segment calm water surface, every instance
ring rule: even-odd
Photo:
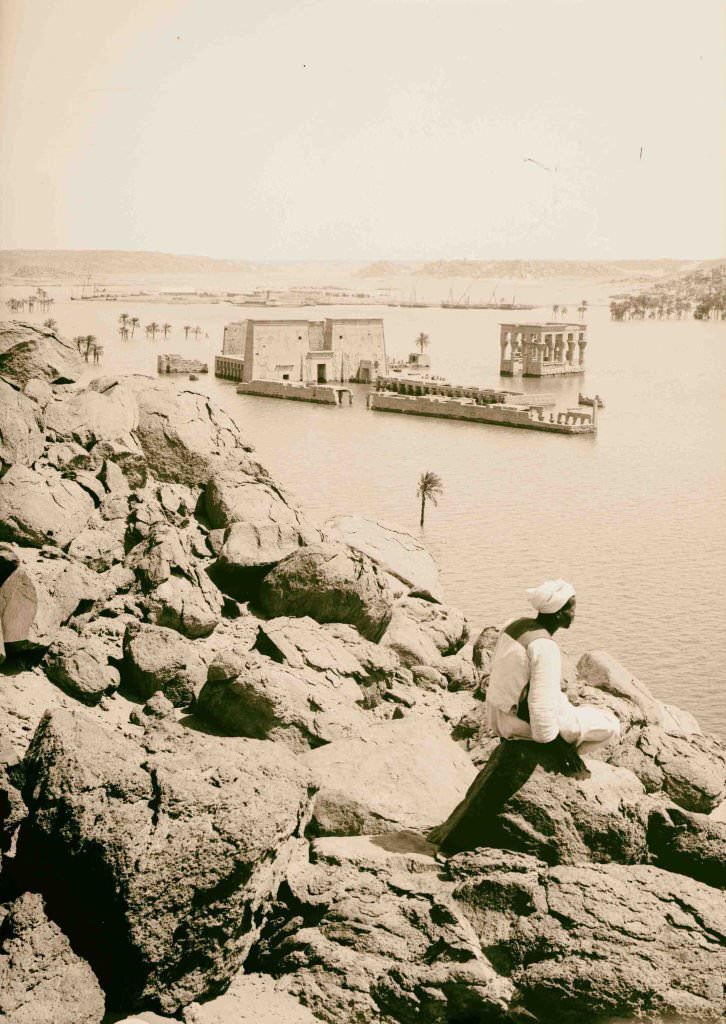
[[[235,417],[260,459],[316,519],[349,512],[396,523],[418,535],[417,479],[424,470],[439,473],[445,489],[438,507],[429,507],[423,538],[439,564],[447,598],[465,611],[476,629],[527,609],[523,590],[552,575],[571,579],[578,592],[578,617],[562,644],[574,654],[599,647],[612,653],[661,698],[694,712],[705,729],[726,735],[724,692],[726,521],[723,504],[726,493],[726,323],[610,323],[605,306],[592,306],[588,313],[589,341],[586,376],[550,381],[502,381],[498,376],[498,311],[311,307],[304,310],[256,310],[216,304],[70,302],[67,289],[49,289],[57,298],[52,312],[63,335],[95,333],[105,345],[104,370],[154,372],[157,352],[177,352],[213,361],[225,323],[246,316],[383,315],[389,356],[405,357],[420,330],[429,334],[434,371],[456,382],[556,393],[560,406],[576,405],[578,389],[605,399],[597,438],[549,435],[528,431],[366,411],[364,387],[356,387],[353,408],[330,408],[237,395],[232,384],[209,378],[191,386],[185,378],[167,380],[169,387],[190,387],[210,393]],[[173,325],[169,339],[151,342],[139,331],[133,341],[121,342],[115,330],[120,312]],[[203,326],[202,337],[184,342],[183,324]],[[534,319],[551,311],[533,310],[522,317]],[[2,289],[1,300],[23,288]],[[40,323],[47,314],[25,318]]]

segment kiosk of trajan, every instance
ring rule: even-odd
[[[500,376],[542,377],[583,373],[585,369],[586,328],[584,324],[542,322],[521,324],[511,323],[500,323]]]

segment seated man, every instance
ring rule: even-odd
[[[529,739],[539,743],[566,742],[582,754],[620,735],[619,723],[613,714],[607,710],[585,705],[573,706],[561,688],[562,676],[561,652],[552,635],[560,628],[568,629],[575,617],[575,589],[563,579],[546,582],[526,592],[537,614],[536,618],[519,618],[507,624],[500,635],[494,652],[486,702],[489,725],[493,732],[505,739]]]

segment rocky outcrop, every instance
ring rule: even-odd
[[[442,725],[419,718],[386,721],[369,727],[359,736],[332,742],[305,755],[303,759],[319,787],[315,798],[310,829],[316,835],[351,835],[372,834],[410,829],[425,831],[447,816],[462,798],[475,775],[474,765]]]
[[[123,682],[136,697],[146,700],[159,690],[176,706],[185,706],[191,704],[199,694],[206,680],[207,671],[205,662],[192,644],[173,630],[153,625],[135,623],[126,629],[123,644]]]
[[[199,694],[195,709],[195,715],[224,735],[241,736],[275,740],[298,752],[347,736],[357,735],[367,724],[363,691],[351,676],[331,676],[305,668],[293,670],[259,654],[252,653],[241,659],[237,674],[231,678],[210,678]]]
[[[0,588],[0,621],[5,644],[13,644],[26,648],[49,647],[60,629],[84,602],[92,603],[100,595],[100,585],[96,576],[86,568],[49,550],[35,551],[0,544],[0,560],[11,570]]]
[[[195,733],[164,721],[151,721],[148,732],[137,741],[97,724],[81,712],[56,711],[42,719],[26,757],[26,798],[31,815],[22,826],[18,846],[19,872],[27,886],[41,891],[77,950],[89,959],[112,1002],[130,1008],[143,1000],[167,1013],[221,989],[242,965],[285,870],[295,836],[304,824],[309,802],[306,774],[282,748],[247,740],[224,740]]]
[[[420,542],[409,533],[395,526],[354,516],[339,516],[327,521],[324,526],[328,540],[342,542],[370,558],[378,567],[398,580],[409,590],[428,595],[439,602],[443,599],[437,566],[432,557]]]
[[[39,472],[26,466],[16,465],[9,469],[0,482],[0,540],[38,547],[48,543],[64,549],[88,521],[95,507],[93,500],[86,490],[76,482],[51,469]]]
[[[263,610],[270,616],[309,616],[319,622],[342,622],[352,624],[367,639],[377,641],[388,625],[393,610],[393,594],[383,575],[368,558],[341,545],[323,544],[304,548],[281,561],[265,578],[260,590],[259,601]]]
[[[46,918],[41,897],[36,893],[26,893],[11,904],[0,926],[0,1020],[15,1024],[100,1024],[104,1014],[105,1002],[103,993],[91,968],[73,952],[67,939],[56,925]]]
[[[42,419],[37,405],[19,391],[0,379],[0,477],[6,468],[13,465],[32,466],[42,453],[44,446],[44,435],[42,429]]]
[[[450,860],[448,868],[455,883],[454,897],[474,926],[482,949],[519,990],[517,1004],[540,1021],[579,1021],[600,1016],[646,1016],[651,1020],[670,1014],[680,1019],[718,1020],[726,1008],[722,982],[726,968],[726,908],[722,894],[706,885],[646,865],[586,864],[550,867],[533,857],[515,853],[480,850]]]
[[[473,928],[451,897],[451,886],[441,880],[436,863],[425,843],[414,836],[319,839],[311,845],[312,864],[306,854],[296,859],[287,875],[287,902],[279,904],[257,950],[255,960],[265,970],[281,977],[280,984],[328,1024],[373,1024],[378,1021],[417,1024],[422,1021],[502,1020],[514,990],[510,981],[498,975],[480,948]]]
[[[21,385],[36,377],[52,383],[66,383],[78,380],[87,368],[74,347],[49,330],[18,321],[0,322],[0,373]]]

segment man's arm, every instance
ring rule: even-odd
[[[561,655],[558,645],[551,639],[540,638],[532,641],[527,648],[530,664],[530,680],[528,701],[532,739],[539,743],[549,743],[559,736],[559,714],[561,699]]]

